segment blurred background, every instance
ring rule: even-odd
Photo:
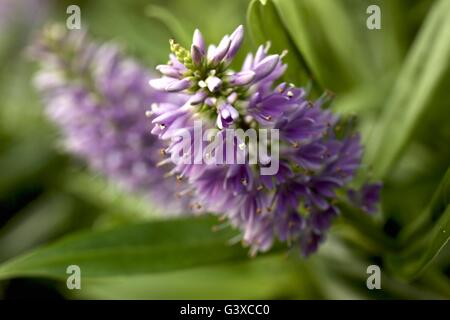
[[[359,299],[375,298],[448,299],[450,295],[450,247],[445,245],[448,238],[424,245],[424,235],[443,217],[448,200],[448,167],[450,158],[449,39],[450,12],[442,12],[438,18],[430,17],[433,8],[439,1],[424,0],[366,1],[324,1],[318,5],[311,5],[312,1],[299,0],[264,2],[241,0],[214,1],[200,0],[55,1],[47,0],[0,0],[0,263],[78,231],[94,231],[164,219],[164,208],[149,202],[140,195],[128,193],[98,173],[88,170],[84,162],[64,152],[60,146],[60,132],[44,115],[42,101],[31,84],[37,66],[27,58],[27,49],[44,24],[51,22],[66,23],[66,7],[76,3],[81,9],[81,22],[91,38],[99,42],[112,41],[121,45],[126,53],[150,69],[166,61],[169,48],[168,39],[174,38],[187,45],[195,28],[200,28],[208,42],[215,42],[241,24],[246,25],[246,39],[235,64],[239,65],[247,52],[255,49],[257,44],[271,39],[275,51],[288,47],[288,64],[294,66],[287,77],[298,83],[311,76],[322,87],[335,93],[336,98],[332,106],[338,113],[358,115],[360,129],[368,146],[367,157],[387,166],[371,168],[369,159],[364,171],[369,177],[382,178],[384,183],[382,213],[368,221],[351,216],[340,219],[318,254],[305,260],[294,254],[276,253],[217,264],[164,272],[96,278],[83,283],[83,290],[67,290],[63,281],[49,277],[19,276],[0,281],[0,296],[4,299],[30,298],[141,299],[194,299],[198,298],[261,299]],[[404,229],[414,221],[423,221],[417,240],[418,246],[412,249],[392,245]],[[406,280],[402,271],[417,263],[435,244],[432,265],[418,277]],[[373,2],[382,8],[382,30],[370,32],[365,27],[366,7]],[[372,264],[380,265],[383,271],[382,290],[368,290],[366,286],[366,267]],[[365,227],[375,224],[382,236],[370,243]],[[433,215],[423,214],[437,196],[440,203]],[[393,132],[391,148],[382,137]],[[410,52],[419,45],[427,47],[429,51]],[[429,34],[419,36],[425,25]],[[385,241],[392,251],[386,252]],[[414,125],[406,125],[412,117]],[[269,10],[274,2],[276,11]]]

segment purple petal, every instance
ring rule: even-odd
[[[236,92],[232,92],[227,98],[227,103],[228,101],[231,105],[232,104],[237,100],[238,96]]]
[[[217,127],[222,130],[223,128],[224,130],[224,126],[223,124],[221,115],[220,114],[217,116],[216,123]]]
[[[231,41],[230,47],[226,55],[226,59],[227,61],[231,61],[234,57],[238,51],[242,43],[244,35],[244,29],[242,25],[240,25],[231,35],[230,37]]]
[[[213,76],[209,76],[205,81],[209,90],[212,92],[213,92],[217,91],[220,87],[222,83],[222,81],[220,78]]]
[[[231,117],[234,121],[235,120],[239,117],[239,114],[235,108],[228,104],[224,104],[220,109],[221,109],[221,113],[224,119],[225,118]]]
[[[233,85],[239,86],[243,86],[249,84],[255,77],[255,72],[251,71],[244,71],[233,74],[229,78],[229,82]]]
[[[280,59],[279,55],[271,55],[261,60],[255,67],[253,71],[257,74],[256,75],[254,81],[257,81],[267,76],[274,70],[278,63]]]
[[[177,80],[173,78],[163,77],[162,78],[152,79],[149,82],[150,86],[157,90],[161,90],[162,91],[166,89],[166,87],[175,81]]]
[[[215,49],[213,57],[211,62],[215,65],[221,62],[227,53],[229,49],[231,42],[228,36],[225,36],[221,41],[216,49]]]
[[[159,72],[166,76],[174,78],[178,78],[182,75],[181,74],[178,69],[172,66],[166,65],[158,65],[156,68]]]
[[[192,84],[190,80],[188,79],[183,79],[181,80],[176,80],[166,86],[165,91],[170,92],[176,92],[184,90],[189,88]]]
[[[200,31],[201,30],[195,29],[193,36],[193,40],[192,44],[199,49],[200,53],[205,54],[206,47],[205,44],[203,37]]]
[[[207,92],[203,91],[198,91],[196,94],[191,97],[189,101],[191,105],[195,105],[199,104],[203,102],[207,96]]]

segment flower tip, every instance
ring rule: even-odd
[[[233,59],[240,47],[243,41],[244,33],[244,29],[243,25],[239,25],[231,35],[230,38],[230,46],[228,51],[226,55],[226,61],[229,62]]]
[[[192,44],[197,47],[202,54],[206,53],[205,52],[205,44],[204,39],[199,29],[195,29],[193,36],[193,40]]]
[[[233,32],[230,37],[232,39],[237,38],[235,37],[240,37],[242,36],[244,32],[244,28],[242,24],[238,26]]]
[[[254,71],[256,74],[255,80],[259,80],[269,75],[275,68],[279,62],[280,60],[280,56],[275,54],[266,57],[262,60],[255,66]]]
[[[226,56],[230,48],[231,42],[230,36],[225,35],[217,47],[214,51],[213,57],[211,62],[215,65],[221,62]]]

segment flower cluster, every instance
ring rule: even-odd
[[[45,102],[47,115],[62,129],[64,148],[86,161],[90,167],[126,188],[150,197],[172,213],[186,211],[186,204],[175,199],[177,192],[177,183],[164,178],[166,170],[157,166],[162,157],[158,150],[163,148],[157,138],[148,133],[148,124],[144,115],[146,106],[156,103],[160,104],[183,103],[186,98],[160,93],[147,86],[150,75],[147,70],[131,59],[124,57],[118,47],[112,44],[97,44],[88,39],[83,31],[66,32],[64,28],[56,24],[45,30],[31,49],[32,58],[39,62],[40,68],[35,78],[35,85]]]
[[[336,205],[337,191],[343,188],[352,179],[360,165],[362,153],[359,135],[354,133],[333,114],[321,108],[327,99],[326,95],[313,102],[308,100],[306,90],[287,83],[276,84],[288,66],[282,63],[283,54],[269,54],[269,46],[260,46],[256,53],[247,56],[240,71],[232,71],[230,65],[243,40],[243,27],[239,26],[230,36],[225,36],[217,46],[211,45],[207,48],[200,32],[196,29],[190,51],[174,41],[170,42],[171,53],[168,63],[157,67],[163,77],[149,81],[152,87],[163,92],[188,94],[189,100],[179,105],[159,104],[152,109],[153,132],[168,143],[165,153],[172,156],[181,152],[188,157],[195,153],[193,143],[188,144],[180,137],[183,131],[193,131],[194,122],[201,118],[204,127],[217,129],[220,135],[225,129],[269,128],[279,130],[279,171],[273,175],[261,175],[259,168],[266,166],[267,162],[235,164],[176,163],[171,173],[187,181],[188,193],[193,194],[194,208],[202,211],[215,212],[241,231],[241,241],[250,247],[251,254],[268,250],[276,239],[300,247],[301,253],[306,256],[315,251],[329,229],[332,219],[338,215],[339,211]],[[236,140],[234,151],[252,147]]]

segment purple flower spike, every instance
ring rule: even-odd
[[[200,59],[197,50],[187,50],[174,45],[172,51],[178,58],[171,60],[171,65],[177,68],[184,79],[189,79],[194,85],[184,92],[190,95],[189,103],[180,103],[178,108],[170,106],[162,109],[154,120],[155,126],[152,132],[168,143],[168,162],[174,155],[192,158],[195,153],[195,141],[182,141],[180,132],[194,132],[194,122],[202,120],[203,129],[212,129],[222,139],[224,154],[209,150],[204,155],[213,161],[202,162],[198,164],[177,164],[171,173],[186,177],[192,192],[195,211],[214,212],[231,225],[240,230],[242,243],[250,247],[250,255],[269,250],[276,239],[300,248],[301,254],[306,257],[316,251],[324,240],[333,220],[339,213],[337,204],[361,164],[362,150],[358,133],[337,134],[338,118],[329,111],[322,109],[323,99],[309,101],[305,89],[286,83],[277,84],[288,67],[282,61],[284,53],[269,55],[269,45],[259,47],[255,54],[248,54],[240,71],[235,71],[228,68],[242,43],[244,27],[240,26],[229,37],[225,36],[217,46],[209,45],[206,59]],[[277,154],[259,154],[257,163],[249,163],[246,158],[247,151],[255,149],[252,140],[227,136],[230,128],[245,130],[249,128],[266,129],[279,137]],[[375,211],[379,190],[374,187],[366,187],[360,192],[349,192],[349,196],[362,208],[371,212]],[[244,163],[223,163],[222,157],[245,159]],[[262,172],[277,163],[277,170],[266,175]],[[199,43],[199,31],[194,34],[194,47]],[[162,77],[160,86],[164,92],[167,80]],[[263,142],[257,135],[256,143]]]
[[[91,170],[101,173],[112,182],[126,189],[143,195],[167,213],[183,213],[188,211],[189,198],[178,199],[177,194],[185,188],[174,179],[165,178],[167,167],[172,168],[170,162],[165,169],[157,165],[163,159],[160,153],[165,147],[157,137],[149,134],[146,116],[152,119],[160,108],[174,108],[185,101],[187,97],[156,91],[146,84],[151,75],[145,68],[126,56],[114,44],[100,44],[90,41],[83,32],[68,32],[65,27],[56,25],[45,31],[31,49],[32,57],[39,65],[39,70],[35,78],[35,85],[43,99],[48,117],[56,123],[60,129],[63,148],[86,162]],[[152,105],[152,110],[144,113]],[[173,81],[172,77],[163,79]],[[157,81],[158,87],[162,81]]]

